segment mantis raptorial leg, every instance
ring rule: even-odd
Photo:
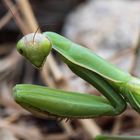
[[[137,78],[132,76],[128,73],[121,70],[115,66],[111,64],[88,49],[74,43],[58,34],[51,32],[45,32],[42,34],[36,33],[36,35],[32,34],[27,35],[20,40],[17,45],[17,50],[35,66],[38,68],[42,67],[49,53],[53,49],[60,55],[62,59],[68,66],[73,72],[79,76],[98,89],[105,97],[100,97],[93,95],[86,94],[82,94],[75,92],[71,92],[54,89],[49,88],[35,85],[23,84],[16,85],[14,88],[14,98],[17,103],[31,112],[39,116],[44,117],[48,115],[53,117],[66,118],[73,118],[77,119],[82,118],[92,118],[100,116],[113,116],[122,113],[125,109],[128,102],[139,114],[140,110],[140,80]]]

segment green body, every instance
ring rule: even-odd
[[[140,80],[132,76],[126,72],[124,72],[97,55],[88,49],[74,43],[58,34],[51,32],[45,32],[45,33],[36,35],[32,34],[26,36],[19,41],[16,49],[34,65],[38,68],[42,67],[49,53],[53,49],[60,55],[62,59],[68,66],[73,72],[79,76],[98,89],[106,98],[97,96],[72,92],[63,91],[55,89],[50,89],[46,87],[24,84],[16,85],[14,88],[14,95],[15,101],[28,110],[33,113],[41,117],[46,117],[47,115],[55,117],[64,118],[91,118],[101,116],[113,116],[122,113],[125,109],[128,102],[137,112],[140,112]]]
[[[51,114],[55,116],[67,118],[88,118],[100,116],[117,115],[124,111],[126,106],[126,102],[128,101],[134,109],[140,112],[140,86],[139,79],[136,79],[126,72],[124,72],[117,68],[86,48],[76,44],[65,38],[55,33],[51,32],[46,32],[42,35],[37,33],[33,41],[33,34],[26,36],[21,40],[19,42],[17,46],[18,51],[28,59],[31,63],[40,68],[43,64],[52,47],[56,52],[60,54],[63,60],[69,67],[72,71],[98,89],[106,98],[93,96],[86,94],[86,95],[75,93],[64,92],[57,90],[45,88],[45,89],[41,91],[42,87],[27,85],[17,85],[15,88],[15,100],[20,104],[25,107],[30,111],[36,109],[36,115],[39,111],[42,115],[45,114]]]

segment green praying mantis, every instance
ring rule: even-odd
[[[71,92],[40,86],[28,84],[18,84],[13,88],[14,96],[15,101],[19,104],[24,108],[36,115],[40,117],[44,117],[48,116],[52,117],[76,119],[87,118],[92,118],[102,116],[113,116],[121,114],[125,110],[128,102],[132,107],[133,109],[140,113],[140,79],[132,76],[128,73],[121,70],[100,57],[90,50],[77,44],[76,44],[60,35],[56,33],[52,32],[45,32],[43,33],[32,33],[25,36],[18,42],[17,47],[18,52],[30,61],[36,68],[41,68],[52,49],[56,51],[60,56],[62,60],[66,63],[71,70],[80,77],[92,85],[101,92],[105,96],[98,96],[86,94],[83,94],[75,92]],[[95,139],[100,140],[111,140],[114,138],[108,136],[100,136]],[[119,137],[115,137],[114,140],[121,140],[121,137],[117,136]],[[122,138],[124,140],[130,139],[127,136]],[[133,137],[133,139],[140,139],[140,137]]]

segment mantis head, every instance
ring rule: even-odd
[[[51,45],[52,47],[51,43],[48,38],[47,38],[43,35],[39,33],[32,33],[30,34],[29,34],[25,36],[21,39],[19,40],[17,44],[17,48],[18,52],[31,62],[35,67],[40,68],[42,67],[46,59],[46,58],[50,52],[51,50]]]

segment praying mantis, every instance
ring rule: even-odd
[[[17,48],[18,52],[30,61],[36,68],[41,68],[52,49],[56,51],[60,56],[62,60],[74,73],[89,83],[101,92],[105,97],[86,94],[82,94],[77,92],[70,92],[36,85],[26,84],[17,84],[13,89],[13,95],[16,102],[24,108],[36,115],[40,117],[47,117],[45,116],[60,118],[80,119],[93,118],[101,116],[115,116],[121,114],[126,108],[128,102],[131,105],[133,109],[140,113],[140,79],[134,77],[128,73],[121,70],[112,64],[100,57],[90,50],[77,44],[58,34],[53,32],[46,32],[42,33],[32,33],[25,36],[17,42]],[[126,136],[122,138],[118,136],[113,138],[108,136],[102,136],[95,139],[100,140],[126,140],[130,138]],[[140,139],[140,137],[133,137],[133,140]]]

